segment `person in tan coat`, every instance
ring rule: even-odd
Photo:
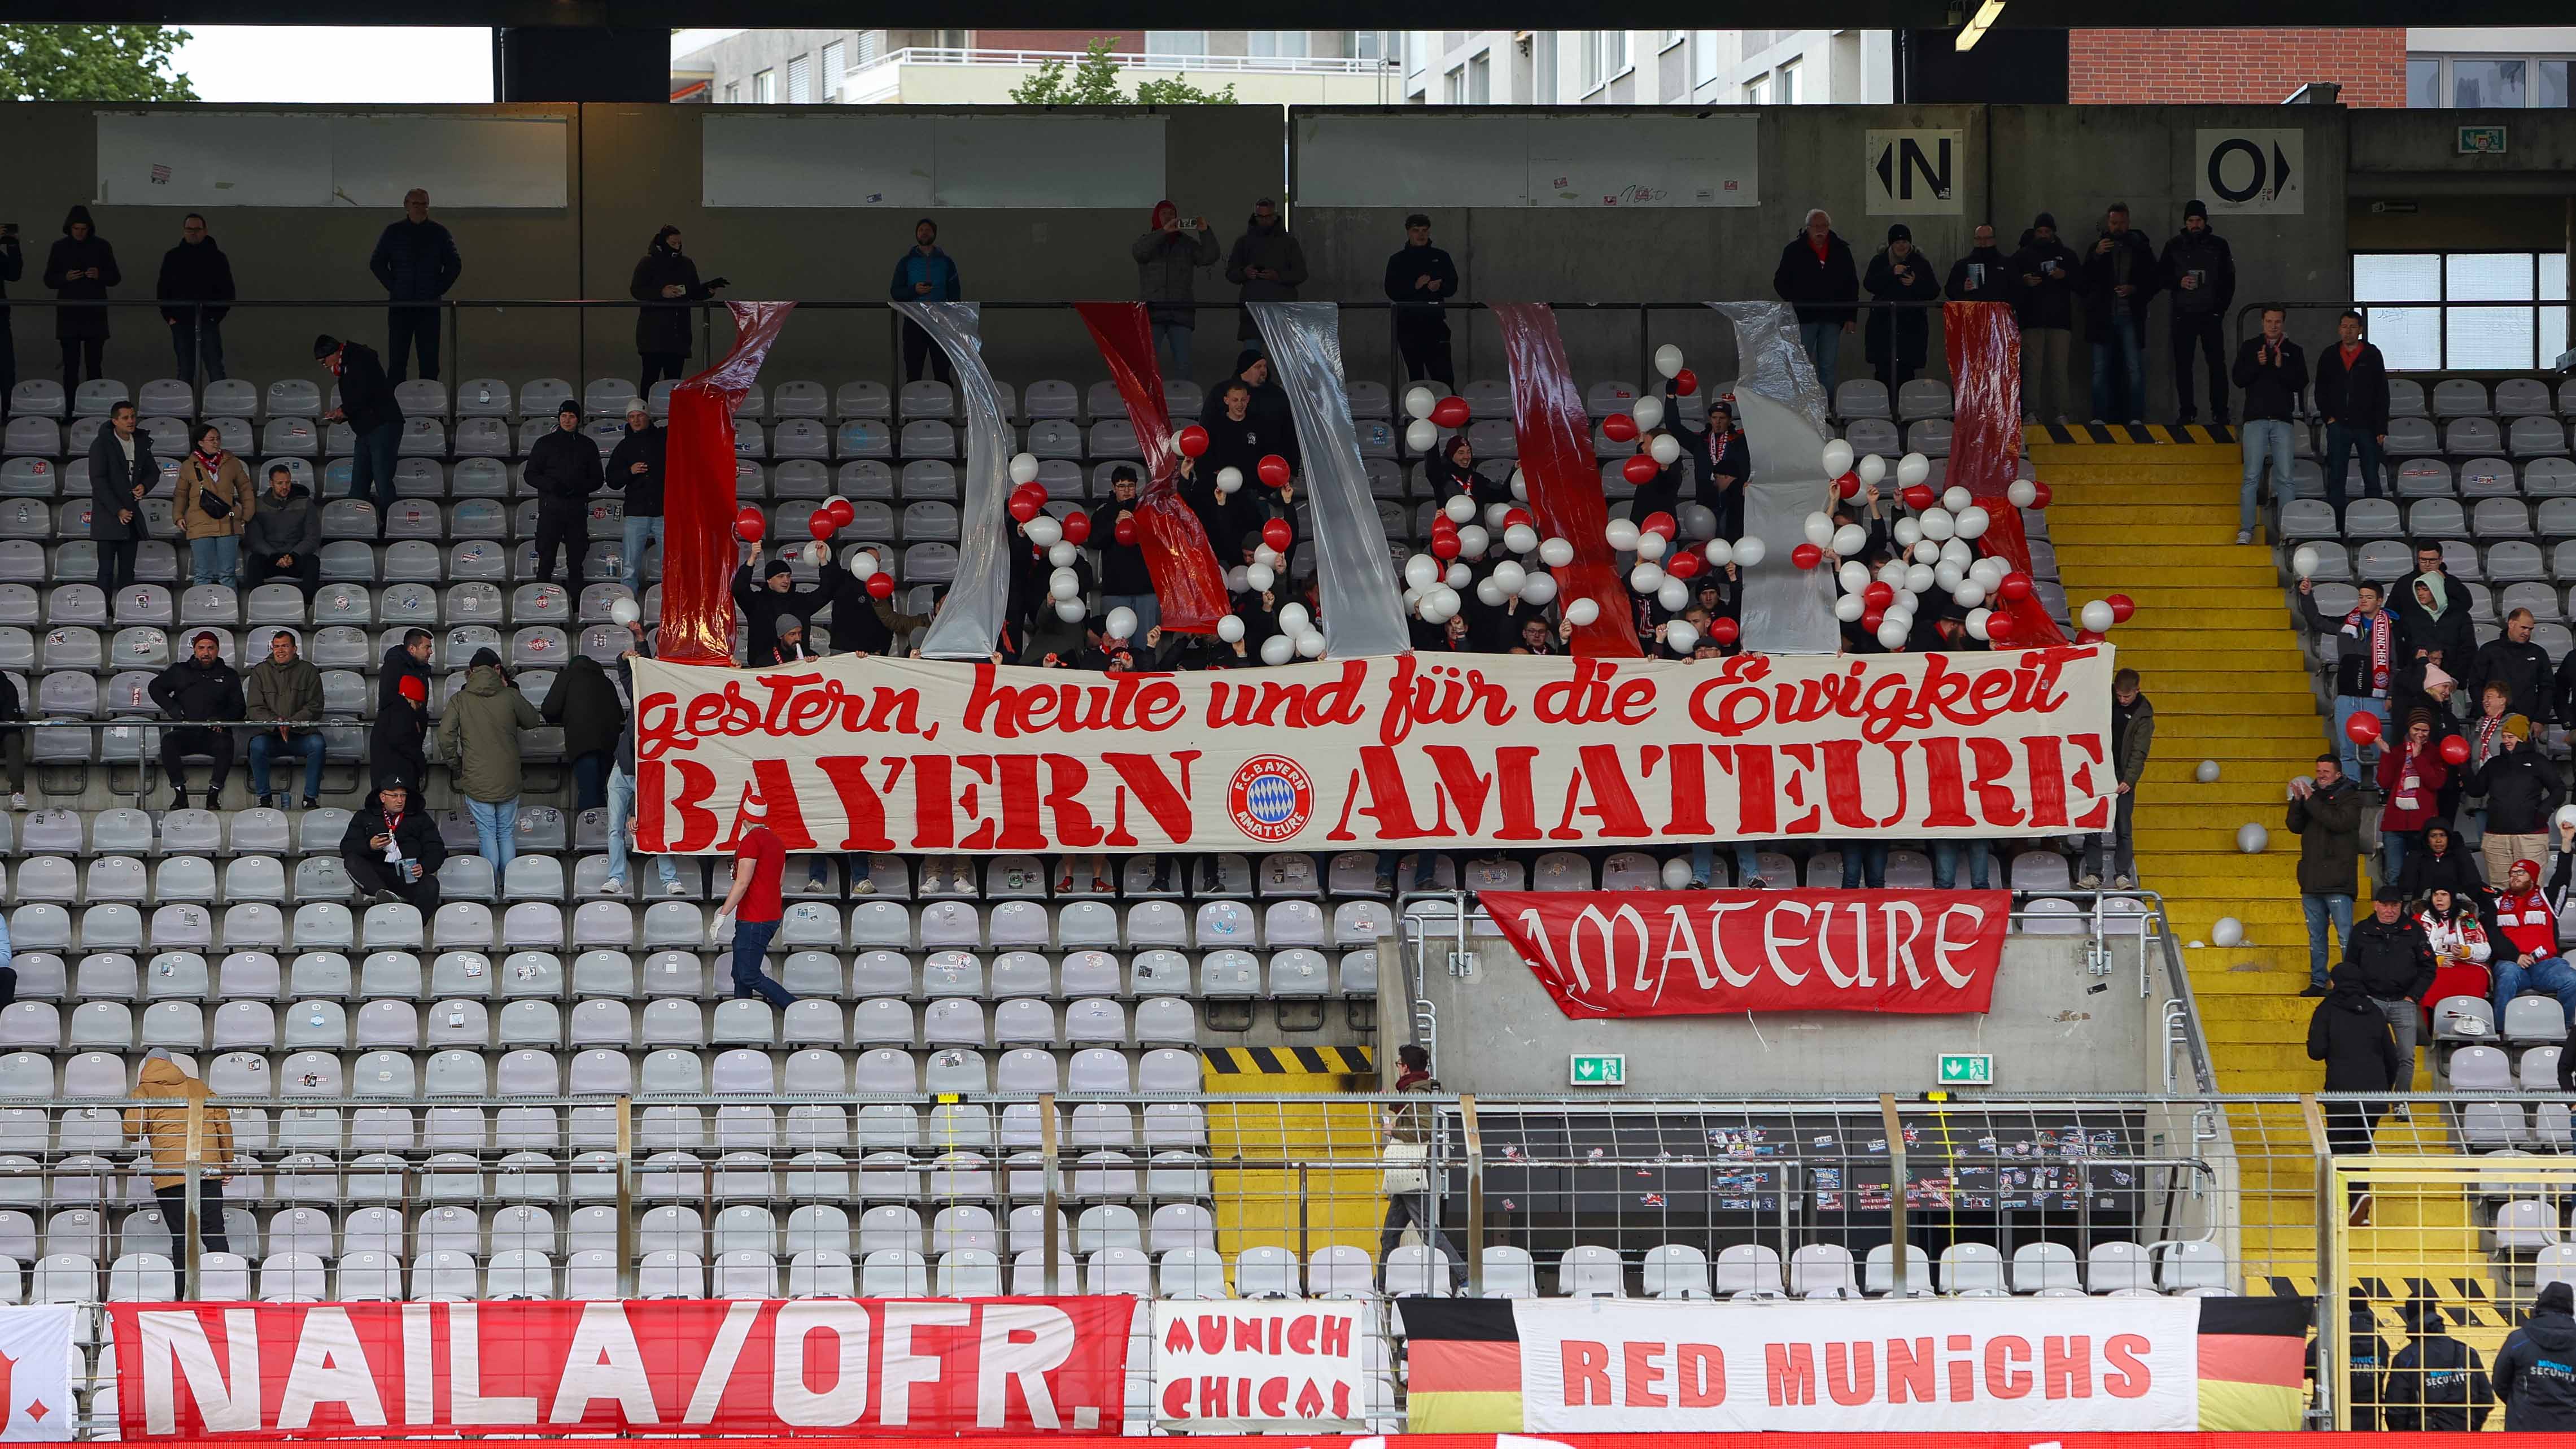
[[[188,1164],[188,1102],[205,1102],[196,1161],[204,1173],[199,1180],[200,1239],[206,1252],[228,1252],[220,1174],[233,1157],[233,1141],[228,1110],[212,1103],[212,1092],[202,1080],[192,1075],[164,1049],[156,1048],[147,1053],[134,1096],[155,1101],[155,1105],[129,1108],[123,1113],[125,1134],[144,1143],[156,1168],[151,1182],[175,1241],[180,1238],[184,1221],[185,1169]]]
[[[180,464],[175,500],[175,517],[188,539],[191,553],[191,582],[199,585],[215,583],[240,588],[240,539],[258,503],[250,477],[241,459],[222,448],[218,429],[205,423],[196,431],[191,448]]]

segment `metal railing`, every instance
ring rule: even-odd
[[[1121,68],[1166,71],[1197,71],[1254,74],[1314,74],[1375,76],[1391,71],[1396,61],[1364,58],[1225,55],[1148,52],[1111,52],[1103,58]],[[904,65],[983,66],[1033,68],[1052,62],[1076,65],[1091,58],[1087,52],[945,47],[907,47],[890,51],[845,73],[856,78],[878,68]]]

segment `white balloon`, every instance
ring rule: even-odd
[[[1661,533],[1641,533],[1636,541],[1635,552],[1639,558],[1652,561],[1662,559],[1668,550],[1668,542]]]
[[[1059,619],[1065,622],[1077,622],[1084,618],[1087,608],[1083,601],[1076,599],[1056,601],[1053,606]]]
[[[1648,452],[1658,465],[1669,467],[1679,458],[1681,449],[1679,442],[1669,434],[1656,434],[1649,443]]]
[[[1578,598],[1566,605],[1564,613],[1566,621],[1578,628],[1588,626],[1597,620],[1599,613],[1598,602],[1589,598]]]
[[[1417,589],[1427,588],[1437,581],[1441,572],[1441,562],[1430,555],[1417,553],[1407,558],[1404,573],[1408,584]]]
[[[1679,510],[1678,521],[1684,534],[1691,538],[1704,539],[1713,537],[1716,532],[1716,516],[1706,505],[1694,504],[1684,504]]]
[[[1528,498],[1526,480],[1521,470],[1516,467],[1512,472],[1509,482],[1509,491],[1514,500],[1526,502]]]
[[[1008,463],[1009,477],[1015,486],[1035,481],[1040,471],[1038,460],[1031,453],[1021,452],[1012,456]]]
[[[2294,550],[2291,561],[2292,571],[2297,578],[2308,579],[2313,577],[2321,563],[2320,555],[2314,547],[2304,545]]]
[[[1513,554],[1528,554],[1537,547],[1539,541],[1536,529],[1527,524],[1516,523],[1505,527],[1503,534],[1504,547]]]
[[[1888,467],[1884,456],[1873,453],[1861,456],[1855,462],[1854,471],[1865,486],[1874,486],[1884,479]]]
[[[1866,546],[1868,535],[1867,530],[1857,523],[1843,524],[1832,535],[1830,545],[1832,552],[1845,557],[1858,556]]]
[[[1466,588],[1472,577],[1472,570],[1463,562],[1451,561],[1443,572],[1442,584],[1453,592]]]
[[[1659,872],[1660,883],[1668,890],[1680,890],[1690,888],[1694,879],[1693,869],[1688,858],[1677,856],[1662,862]],[[1674,351],[1667,346],[1666,351]]]
[[[1935,566],[1917,562],[1908,566],[1903,587],[1910,592],[1918,595],[1929,591],[1936,582],[1936,570]]]
[[[1056,569],[1050,577],[1049,592],[1054,599],[1063,600],[1075,598],[1081,591],[1079,576],[1072,569]]]
[[[1651,562],[1642,562],[1635,565],[1627,578],[1633,591],[1639,594],[1650,594],[1655,592],[1665,579],[1665,572],[1660,566]]]
[[[2576,824],[2576,804],[2562,805],[2556,813],[2555,822],[2558,827],[2565,828]]]
[[[1684,619],[1676,619],[1666,623],[1663,643],[1674,652],[1686,655],[1694,648],[1700,637],[1696,626]]]
[[[1988,621],[1991,616],[1992,610],[1980,607],[1970,609],[1965,621],[1965,629],[1971,638],[1981,641],[1989,640]]]
[[[1047,514],[1041,513],[1023,525],[1023,531],[1030,542],[1041,548],[1050,548],[1062,540],[1063,530],[1061,521]]]
[[[1218,619],[1215,626],[1217,637],[1223,642],[1230,644],[1241,640],[1246,632],[1244,622],[1238,615],[1228,614]]]
[[[2261,854],[2268,846],[2268,831],[2261,823],[2248,822],[2240,826],[2236,834],[2236,844],[2239,851],[2246,854]]]
[[[1463,601],[1461,595],[1456,587],[1445,584],[1430,595],[1440,612],[1443,620],[1458,614],[1463,606]]]
[[[1309,629],[1297,635],[1295,642],[1295,650],[1300,657],[1309,659],[1318,658],[1326,651],[1326,638],[1319,630]]]
[[[1554,600],[1558,593],[1558,583],[1551,574],[1537,573],[1529,576],[1519,591],[1520,599],[1534,606],[1544,606]]]
[[[1242,475],[1239,469],[1230,466],[1219,469],[1214,482],[1219,495],[1230,494],[1240,489],[1242,485]]]
[[[1866,611],[1866,602],[1859,593],[1844,593],[1837,597],[1834,604],[1834,612],[1838,620],[1845,622],[1856,622]]]
[[[1834,479],[1851,470],[1854,458],[1854,451],[1848,442],[1840,439],[1832,439],[1823,444],[1822,457],[1822,467],[1826,479]]]
[[[1663,344],[1657,348],[1653,356],[1653,363],[1658,373],[1665,378],[1675,378],[1684,366],[1684,356],[1680,348],[1673,344]]]
[[[1417,454],[1429,454],[1439,443],[1439,431],[1438,426],[1427,419],[1416,418],[1407,424],[1405,437],[1407,449]]]
[[[1427,420],[1436,407],[1439,400],[1438,396],[1428,386],[1416,386],[1409,389],[1405,395],[1404,403],[1407,414],[1410,418]]]
[[[1910,635],[1910,624],[1892,616],[1883,620],[1876,636],[1882,647],[1891,650],[1901,649]]]
[[[1472,520],[1477,512],[1473,498],[1463,492],[1452,496],[1442,504],[1442,512],[1453,523],[1464,524]]]
[[[1953,603],[1962,608],[1973,608],[1982,604],[1987,595],[1987,589],[1971,580],[1958,584],[1951,592]]]
[[[1294,640],[1283,634],[1274,634],[1263,641],[1260,647],[1260,656],[1265,665],[1278,666],[1287,664],[1294,656]]]
[[[1562,567],[1572,563],[1576,554],[1570,540],[1561,537],[1543,538],[1538,547],[1538,554],[1542,562],[1551,567]]]
[[[1511,511],[1510,504],[1497,501],[1484,505],[1482,512],[1484,525],[1489,531],[1498,532],[1504,527],[1503,521]]]
[[[1941,546],[1928,539],[1919,539],[1910,551],[1911,557],[1917,562],[1937,563],[1941,557]]]
[[[2007,486],[2007,501],[2017,509],[2029,508],[2037,499],[2036,485],[2032,480],[2016,479]]]
[[[1941,493],[1940,502],[1942,507],[1954,514],[1968,507],[1973,501],[1973,496],[1966,487],[1953,484]]]
[[[1921,452],[1909,452],[1901,457],[1896,466],[1896,477],[1900,488],[1910,487],[1927,479],[1930,471],[1929,459]]]
[[[1955,520],[1947,510],[1937,506],[1921,514],[1920,521],[1925,538],[1937,542],[1949,539],[1955,534]]]
[[[1932,567],[1932,582],[1934,587],[1946,593],[1957,590],[1965,580],[1965,572],[1946,559]]]
[[[1687,581],[1667,574],[1657,588],[1656,593],[1657,603],[1667,611],[1677,613],[1688,605],[1692,592]]]
[[[1270,590],[1276,582],[1275,570],[1268,564],[1256,562],[1245,567],[1245,582],[1248,589],[1255,592]]]
[[[1495,565],[1491,577],[1506,594],[1518,594],[1529,577],[1523,565],[1510,560],[1504,560]]]
[[[1253,561],[1276,569],[1285,564],[1285,556],[1265,544],[1256,545]]]
[[[1830,544],[1834,536],[1835,526],[1829,513],[1821,512],[1810,512],[1802,521],[1802,530],[1805,541],[1821,548]]]
[[[1954,537],[1938,546],[1939,561],[1948,563],[1963,570],[1971,566],[1976,557],[1975,551],[1959,538]]]
[[[2213,923],[2210,938],[2212,945],[2221,948],[2233,948],[2242,944],[2244,937],[2244,927],[2238,918],[2230,916],[2219,918]]]
[[[1988,509],[1973,505],[1959,512],[1955,521],[1956,534],[1958,538],[1972,540],[1980,537],[1989,529],[1991,518]]]
[[[1986,557],[1977,559],[1968,567],[1968,577],[1991,592],[2000,582],[2008,570],[2004,562],[1999,558]]]
[[[1737,563],[1737,550],[1734,544],[1724,539],[1712,539],[1704,546],[1703,553],[1709,565],[1718,570]]]
[[[1660,425],[1664,418],[1664,403],[1660,397],[1649,394],[1637,397],[1631,406],[1631,415],[1641,433],[1651,431]]]
[[[1759,565],[1767,553],[1767,546],[1760,537],[1748,536],[1737,540],[1735,544],[1735,563],[1741,569],[1749,569]]]
[[[2113,609],[2106,601],[2094,600],[2084,604],[2080,610],[2079,621],[2083,629],[2096,633],[2107,633],[2116,623]]]
[[[1508,595],[1492,577],[1488,576],[1475,584],[1474,593],[1479,602],[1488,608],[1497,607],[1503,604]]]
[[[1625,518],[1613,518],[1606,524],[1604,537],[1609,547],[1615,552],[1626,552],[1636,549],[1640,531],[1635,523]]]
[[[1080,546],[1060,540],[1048,548],[1048,561],[1052,567],[1063,568],[1073,567],[1081,558]]]
[[[1857,560],[1845,560],[1837,570],[1837,579],[1844,593],[1856,595],[1864,591],[1871,580],[1871,573],[1865,564]]]
[[[1311,623],[1311,614],[1303,603],[1291,602],[1280,607],[1276,614],[1279,627],[1282,632],[1294,635],[1304,631]]]
[[[2200,783],[2216,783],[2221,777],[2221,766],[2213,759],[2205,759],[2195,769],[2195,779]]]
[[[610,610],[612,621],[620,626],[630,625],[638,621],[641,616],[639,607],[633,599],[621,597],[612,602]]]
[[[1134,636],[1139,619],[1133,609],[1125,605],[1110,609],[1105,619],[1106,633],[1114,640],[1122,640]]]
[[[1469,559],[1481,559],[1491,545],[1491,536],[1482,525],[1468,524],[1459,528],[1456,535],[1461,551],[1461,557]]]
[[[1911,549],[1922,537],[1920,524],[1911,516],[1901,516],[1894,522],[1891,532],[1896,545],[1901,549]]]
[[[852,575],[863,580],[873,576],[878,570],[879,566],[875,554],[863,548],[853,550],[846,560],[846,566]]]
[[[1226,576],[1226,586],[1230,593],[1244,592],[1249,586],[1248,565],[1234,565],[1228,569]]]

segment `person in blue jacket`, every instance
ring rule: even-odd
[[[938,231],[935,221],[923,217],[915,226],[915,245],[902,254],[895,265],[889,287],[890,296],[897,301],[952,302],[961,300],[960,278],[954,261],[935,244]],[[927,332],[907,317],[901,330],[906,382],[920,380],[926,360],[938,382],[953,384],[953,374],[946,356]]]
[[[420,378],[436,380],[440,369],[440,311],[435,305],[461,276],[461,256],[449,230],[429,217],[429,192],[415,187],[404,198],[404,217],[389,224],[380,235],[369,262],[370,271],[385,288],[389,300],[387,362],[392,381],[405,381],[410,358],[416,354]]]

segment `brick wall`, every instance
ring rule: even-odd
[[[2304,82],[2329,81],[2341,84],[2341,102],[2347,106],[2404,107],[2406,32],[2402,29],[2269,28],[2216,31],[2169,29],[2078,29],[2069,34],[2068,101],[2078,104],[2279,103]]]

